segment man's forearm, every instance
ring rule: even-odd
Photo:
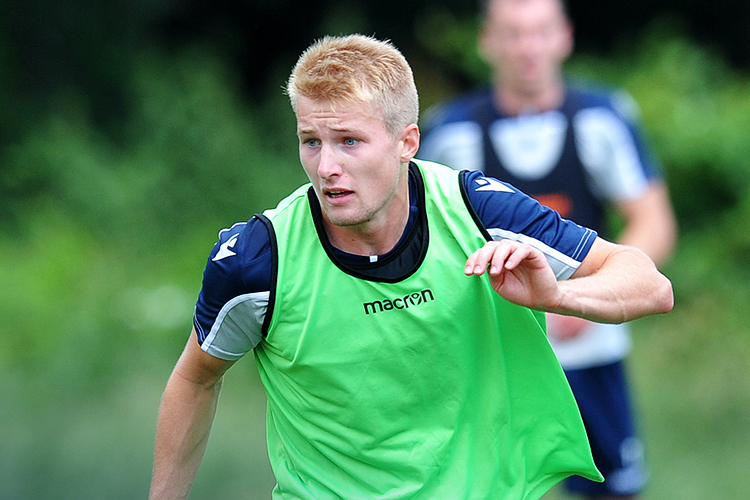
[[[620,323],[633,320],[647,315],[669,312],[673,306],[673,295],[671,282],[659,272],[654,264],[643,252],[632,247],[622,247],[608,257],[599,270],[589,275],[560,282],[561,299],[558,305],[547,311],[576,316],[602,323]]]
[[[149,500],[166,500],[187,498],[193,483],[205,450],[215,413],[221,386],[221,378],[213,385],[206,386],[197,384],[182,377],[176,369],[169,378],[160,408],[157,427],[153,474]]]

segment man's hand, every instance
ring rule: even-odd
[[[560,292],[555,275],[544,255],[538,250],[528,245],[510,240],[488,241],[484,246],[476,251],[468,258],[464,274],[480,276],[489,268],[489,279],[494,290],[505,299],[516,304],[534,309],[547,310],[553,309],[559,304]]]
[[[573,339],[579,335],[593,323],[580,317],[560,315],[561,314],[547,313],[547,323],[548,335],[556,340],[561,341]]]

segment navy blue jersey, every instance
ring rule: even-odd
[[[645,144],[637,119],[637,105],[623,92],[586,91],[568,87],[562,104],[558,109],[542,112],[527,111],[517,116],[506,115],[494,105],[492,89],[484,88],[437,107],[429,112],[425,120],[422,145],[417,157],[442,163],[457,169],[481,170],[487,175],[507,182],[580,224],[602,232],[605,204],[636,198],[642,194],[651,180],[659,177],[659,167]]]
[[[244,223],[239,223],[220,232],[218,241],[210,254],[204,274],[203,285],[195,310],[194,324],[203,349],[214,356],[231,360],[240,358],[262,340],[262,329],[272,285],[272,245],[267,228],[257,216]],[[467,172],[464,179],[468,202],[491,238],[497,240],[507,238],[533,245],[546,255],[558,279],[567,279],[575,272],[596,238],[595,232],[562,218],[556,213],[508,184],[486,176],[479,172]],[[381,256],[361,256],[338,252],[337,257],[366,274],[377,277],[389,272],[398,275],[398,266],[409,265],[409,246],[420,244],[420,235],[414,229],[420,215],[417,211],[419,197],[424,195],[417,178],[416,167],[412,164],[410,170],[410,200],[412,212],[402,240],[388,254]],[[396,256],[402,257],[408,262],[400,264]]]
[[[491,88],[483,88],[437,106],[425,114],[419,158],[439,162],[459,170],[478,170],[512,184],[562,215],[609,238],[605,226],[605,207],[637,199],[645,193],[650,183],[660,180],[660,167],[648,148],[640,127],[637,105],[629,95],[621,91],[567,86],[560,108],[544,111],[527,109],[517,115],[508,115],[497,109]],[[560,342],[553,334],[550,339],[561,363],[567,369],[603,365],[624,358],[631,346],[627,324],[592,324],[584,334]]]

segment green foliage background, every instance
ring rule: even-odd
[[[153,49],[138,50],[129,71],[122,71],[128,112],[114,125],[98,122],[88,94],[74,85],[58,88],[35,120],[25,122],[0,151],[0,378],[0,499],[145,498],[148,487],[157,408],[164,384],[186,340],[204,263],[219,230],[270,206],[304,180],[297,158],[293,116],[280,89],[287,67],[280,67],[260,102],[250,103],[242,97],[238,76],[210,46],[195,46],[168,53]],[[581,53],[570,63],[571,74],[625,87],[639,101],[647,134],[663,164],[682,230],[676,255],[664,270],[675,285],[676,305],[673,313],[636,322],[631,368],[653,478],[645,499],[745,499],[747,471],[750,467],[750,342],[748,335],[750,224],[750,78],[725,64],[720,54],[694,43],[668,24],[656,23],[641,40],[629,41],[609,57]],[[207,454],[195,487],[193,498],[269,498],[273,480],[268,469],[264,440],[264,396],[249,358],[230,370]],[[458,90],[449,74],[459,73],[474,83],[487,77],[472,48],[474,24],[440,12],[425,20],[418,39],[440,66],[413,59],[424,108]]]

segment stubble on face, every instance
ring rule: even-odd
[[[300,137],[300,159],[319,199],[330,241],[346,239],[351,243],[359,239],[369,239],[372,245],[377,246],[383,241],[390,241],[402,223],[402,211],[408,219],[408,184],[406,180],[406,166],[400,162],[399,139],[388,132],[381,117],[365,103],[337,103],[334,107],[330,103],[301,99],[298,106],[298,133]]]

